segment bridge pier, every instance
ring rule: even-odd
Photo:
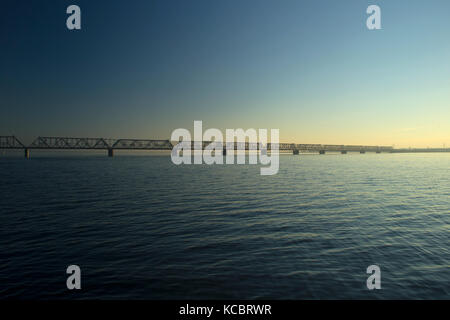
[[[24,155],[26,159],[29,159],[30,157],[30,151],[27,147],[24,151]]]
[[[293,151],[293,155],[299,155],[299,150],[298,149],[294,149]]]
[[[343,150],[342,152],[341,150],[341,154],[347,154],[347,151]]]
[[[114,156],[114,152],[112,148],[109,148],[108,151],[108,157],[113,157]]]
[[[321,154],[325,154],[325,150],[321,150],[320,149],[319,154],[323,155]]]

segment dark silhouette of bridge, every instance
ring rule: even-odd
[[[34,149],[47,150],[108,150],[108,156],[112,157],[115,150],[172,150],[177,143],[173,143],[168,140],[138,139],[116,139],[94,138],[54,137],[38,137],[29,145],[25,145],[16,136],[0,136],[0,149],[20,149],[24,150],[26,159],[30,157],[30,150]],[[361,153],[370,152],[374,152],[378,153],[385,152],[393,152],[393,148],[385,146],[340,145],[305,144],[283,143],[278,143],[278,150],[282,152],[291,152],[296,155],[302,152],[316,152],[322,154],[329,152],[340,152],[344,154],[348,152],[357,152]],[[224,153],[226,149],[243,150],[260,150],[260,145],[257,143],[251,143],[247,142],[243,143],[235,142],[237,143],[226,143]],[[275,146],[268,142],[266,149],[271,151]],[[202,149],[213,142],[202,141]],[[223,148],[222,144],[216,143],[216,147]],[[192,150],[196,142],[192,142]]]
[[[114,150],[172,150],[177,143],[173,143],[169,140],[137,139],[116,139],[94,138],[54,137],[38,137],[29,145],[25,145],[16,136],[0,136],[0,149],[23,149],[26,158],[30,158],[30,150],[34,149],[45,150],[107,150],[109,158],[114,156]],[[339,152],[343,154],[350,152],[367,153],[365,152],[386,153],[427,152],[450,152],[450,149],[441,148],[439,149],[395,149],[389,146],[340,145],[306,144],[282,143],[278,143],[278,150],[281,152],[291,152],[295,155],[308,152],[323,154],[327,152]],[[230,149],[239,150],[260,150],[260,145],[257,143],[237,143],[226,143],[223,153]],[[269,150],[276,149],[275,145],[268,143],[265,149]],[[212,143],[203,141],[202,148]],[[192,142],[192,149],[194,149],[195,142]]]

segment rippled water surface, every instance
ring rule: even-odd
[[[0,158],[0,298],[50,299],[57,298],[146,299],[245,299],[264,298],[287,299],[392,299],[450,298],[450,154],[349,154],[345,155],[281,155],[279,173],[274,176],[261,176],[256,165],[174,166],[168,156],[118,156],[111,159],[104,156],[35,157],[29,160],[18,158]],[[82,291],[66,290],[66,267],[71,264],[80,265],[82,272]],[[369,291],[366,286],[366,268],[373,263],[381,267],[382,290]]]

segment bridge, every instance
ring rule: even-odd
[[[404,148],[400,149],[393,149],[393,153],[433,153],[450,152],[450,148]]]
[[[24,154],[26,158],[30,158],[30,150],[34,149],[45,150],[107,150],[109,158],[114,156],[114,150],[172,150],[177,143],[173,143],[169,140],[135,139],[116,139],[94,138],[54,137],[38,137],[29,145],[25,145],[16,136],[0,136],[0,149],[19,149],[24,150]],[[292,152],[295,156],[301,153],[310,152],[324,154],[327,152],[338,152],[345,154],[348,152],[357,152],[361,153],[372,152],[379,153],[384,152],[391,153],[396,151],[392,147],[386,146],[341,145],[304,144],[284,143],[278,143],[278,150],[282,152]],[[226,150],[260,150],[260,144],[247,142],[243,143],[226,143],[226,148],[222,148],[222,144],[217,143],[216,147],[223,149],[223,154],[226,154]],[[265,150],[272,150],[277,146],[268,142]],[[215,142],[208,142],[202,141],[202,147],[203,149],[208,145]],[[196,142],[192,142],[191,148],[194,149]]]

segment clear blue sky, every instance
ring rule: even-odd
[[[309,0],[270,0],[98,1],[2,0],[0,6],[0,135],[12,133],[27,141],[38,135],[127,138],[168,138],[176,127],[192,128],[194,120],[204,120],[204,128],[279,128],[281,138],[284,142],[432,146],[450,145],[450,0],[370,0]],[[69,31],[66,27],[66,7],[71,4],[80,5],[82,13],[82,31]],[[380,5],[382,14],[382,30],[370,31],[366,28],[366,7],[371,4]]]

